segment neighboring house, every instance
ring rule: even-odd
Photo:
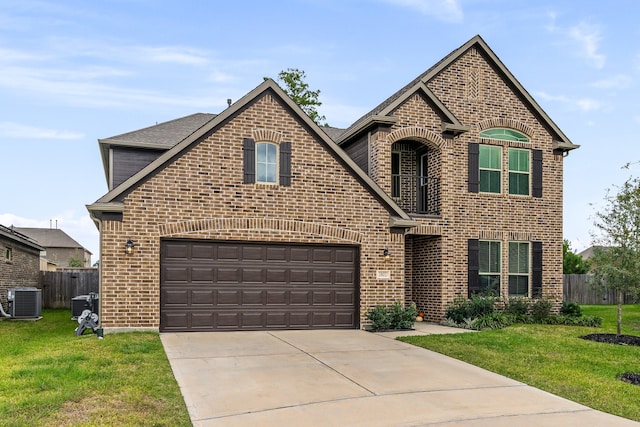
[[[0,302],[6,311],[8,309],[7,302],[7,293],[8,289],[16,287],[38,287],[40,280],[40,252],[45,249],[26,235],[22,234],[12,227],[10,228],[0,225]]]
[[[366,314],[374,305],[415,302],[430,320],[440,320],[456,295],[493,292],[502,297],[549,297],[558,304],[562,301],[562,211],[563,159],[574,146],[477,35],[345,130],[317,127],[273,80],[267,80],[219,115],[198,114],[99,141],[110,192],[87,207],[101,232],[101,325],[107,330],[146,329],[172,331],[332,328],[357,328],[367,324]]]
[[[599,250],[604,251],[609,249],[611,247],[604,246],[600,246],[596,245],[585,249],[577,254],[577,255],[581,257],[585,260],[589,260],[590,258],[594,257],[596,249],[597,250]]]
[[[69,263],[72,259],[82,262],[82,268],[87,268],[91,267],[91,257],[92,253],[72,238],[62,230],[57,228],[37,228],[15,227],[16,231],[28,236],[45,248],[46,252],[44,256],[47,262],[47,270],[50,270],[53,263],[58,268],[66,268],[70,267]]]

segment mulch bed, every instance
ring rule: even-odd
[[[638,336],[609,334],[590,334],[580,337],[587,340],[589,340],[604,343],[624,345],[640,346],[640,337]],[[619,376],[622,381],[636,385],[640,385],[640,373],[627,372]]]

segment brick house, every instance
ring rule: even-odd
[[[44,260],[54,264],[60,269],[72,267],[68,264],[75,262],[83,265],[74,265],[73,267],[91,268],[91,252],[62,230],[57,228],[43,228],[21,227],[15,227],[15,230],[27,236],[38,243],[45,248]]]
[[[27,236],[18,232],[12,227],[10,228],[0,225],[0,303],[7,310],[7,292],[10,288],[17,287],[39,287],[40,279],[40,252],[45,249]]]
[[[346,129],[319,128],[269,79],[218,115],[198,114],[99,141],[110,192],[88,207],[101,232],[101,282],[102,326],[108,330],[139,328],[166,331],[224,330],[286,328],[355,328],[367,325],[365,314],[373,305],[415,302],[431,321],[441,320],[447,306],[457,294],[492,292],[504,297],[548,297],[560,303],[562,296],[562,161],[567,152],[576,148],[538,105],[481,38],[477,35]]]

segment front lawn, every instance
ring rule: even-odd
[[[74,336],[75,321],[70,320],[70,310],[43,310],[43,320],[37,321],[0,320],[0,426],[71,426],[94,425],[191,426],[186,408],[157,333],[128,333],[107,335],[102,341],[88,331],[81,337]]]
[[[603,317],[603,328],[541,325],[515,325],[501,330],[491,330],[470,334],[438,335],[406,337],[398,338],[403,341],[453,357],[596,409],[640,422],[640,387],[619,380],[618,376],[626,372],[640,372],[640,347],[606,344],[580,339],[580,336],[592,333],[616,333],[616,306],[612,305],[582,306],[583,314]],[[640,335],[640,305],[625,305],[623,309],[623,334]]]

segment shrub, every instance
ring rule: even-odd
[[[469,317],[476,318],[483,317],[494,313],[495,309],[495,304],[496,298],[489,296],[482,296],[472,295],[469,301]]]
[[[372,327],[374,330],[389,329],[391,322],[388,313],[387,307],[378,305],[376,306],[367,313],[366,316],[372,323]]]
[[[462,324],[465,318],[468,318],[468,300],[458,293],[454,299],[447,309],[445,313],[445,317],[450,320],[457,324]]]
[[[534,302],[531,306],[531,315],[535,323],[544,323],[544,319],[548,318],[551,314],[552,302],[544,298],[540,298]]]
[[[529,310],[529,303],[527,299],[523,298],[509,298],[505,303],[504,312],[508,314],[519,316],[523,316],[527,314]]]
[[[500,329],[508,326],[513,323],[512,318],[508,315],[504,313],[495,312],[475,319],[471,322],[472,329],[478,330],[491,329]]]
[[[417,314],[417,309],[414,303],[405,308],[398,300],[392,306],[376,306],[367,313],[366,316],[372,323],[372,329],[375,330],[402,329],[409,329],[413,327]]]
[[[565,316],[572,317],[578,317],[582,316],[582,311],[580,305],[576,303],[572,302],[568,302],[564,301],[562,305],[560,311],[561,314]]]
[[[455,323],[460,324],[464,323],[466,319],[474,319],[494,313],[495,298],[493,297],[472,295],[470,299],[466,299],[461,295],[457,295],[451,304],[446,310],[445,317],[454,321]]]

